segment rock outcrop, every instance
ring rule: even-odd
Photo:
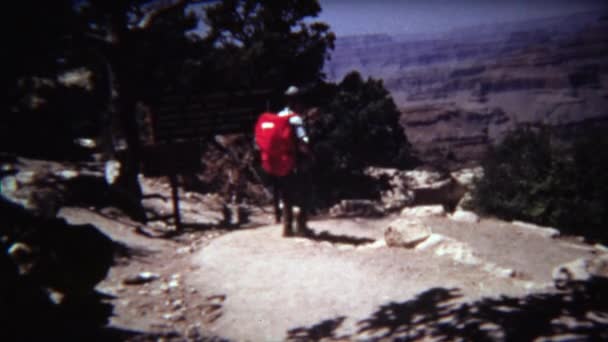
[[[385,180],[388,188],[381,193],[381,202],[385,212],[403,211],[403,208],[408,207],[440,205],[447,211],[452,211],[456,208],[463,198],[472,188],[474,179],[480,176],[482,172],[481,168],[464,169],[450,173],[420,169],[407,171],[387,168],[370,167],[364,172],[379,181]],[[412,209],[405,209],[406,214],[413,214]],[[441,215],[445,214],[444,210]]]
[[[569,283],[579,281],[587,281],[594,277],[608,277],[608,254],[602,254],[596,257],[577,259],[567,263],[560,265],[553,270],[552,275],[555,284],[557,288],[562,288],[568,285]]]
[[[421,217],[440,216],[444,216],[446,215],[444,207],[440,205],[427,205],[423,206],[417,206],[405,208],[401,213],[402,216],[411,217]]]
[[[354,200],[343,200],[339,203],[330,208],[330,215],[333,217],[377,217],[385,215],[385,211],[381,205],[375,201],[362,199],[356,199]]]

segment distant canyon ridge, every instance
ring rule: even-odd
[[[498,141],[509,131],[521,125],[550,125],[565,136],[578,128],[593,124],[608,126],[608,13],[581,13],[568,16],[482,26],[460,29],[429,37],[389,35],[367,35],[339,37],[331,59],[327,64],[325,71],[330,81],[339,81],[350,71],[357,70],[365,77],[381,78],[401,111],[400,123],[421,159],[427,162],[449,162],[454,165],[478,160],[489,145]]]

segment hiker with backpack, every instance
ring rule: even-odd
[[[265,112],[259,117],[255,127],[255,143],[260,152],[261,166],[270,177],[274,190],[273,202],[274,206],[276,224],[283,220],[283,235],[287,237],[295,235],[309,235],[310,231],[307,226],[308,202],[308,195],[305,189],[308,177],[307,173],[312,157],[309,146],[309,138],[307,134],[303,119],[296,111],[301,110],[298,99],[299,89],[294,86],[290,86],[285,93],[288,105],[278,113]],[[296,217],[296,230],[293,231],[293,206],[298,205],[299,211]],[[283,206],[281,211],[280,202]]]

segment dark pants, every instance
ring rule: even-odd
[[[307,189],[306,175],[299,173],[293,173],[283,177],[272,177],[274,193],[273,200],[275,216],[275,222],[278,223],[283,219],[283,232],[284,236],[291,236],[295,234],[306,234],[307,230],[308,200],[308,195],[310,188]],[[299,212],[296,218],[296,231],[293,230],[294,213],[293,210],[294,205],[299,207]],[[280,205],[281,200],[283,204],[282,211]]]

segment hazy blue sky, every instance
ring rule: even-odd
[[[495,22],[501,22],[553,16],[568,13],[573,13],[590,10],[608,10],[608,0],[319,0],[323,9],[319,19],[331,25],[333,31],[339,36],[344,35],[366,33],[431,33],[444,31],[453,28]]]

